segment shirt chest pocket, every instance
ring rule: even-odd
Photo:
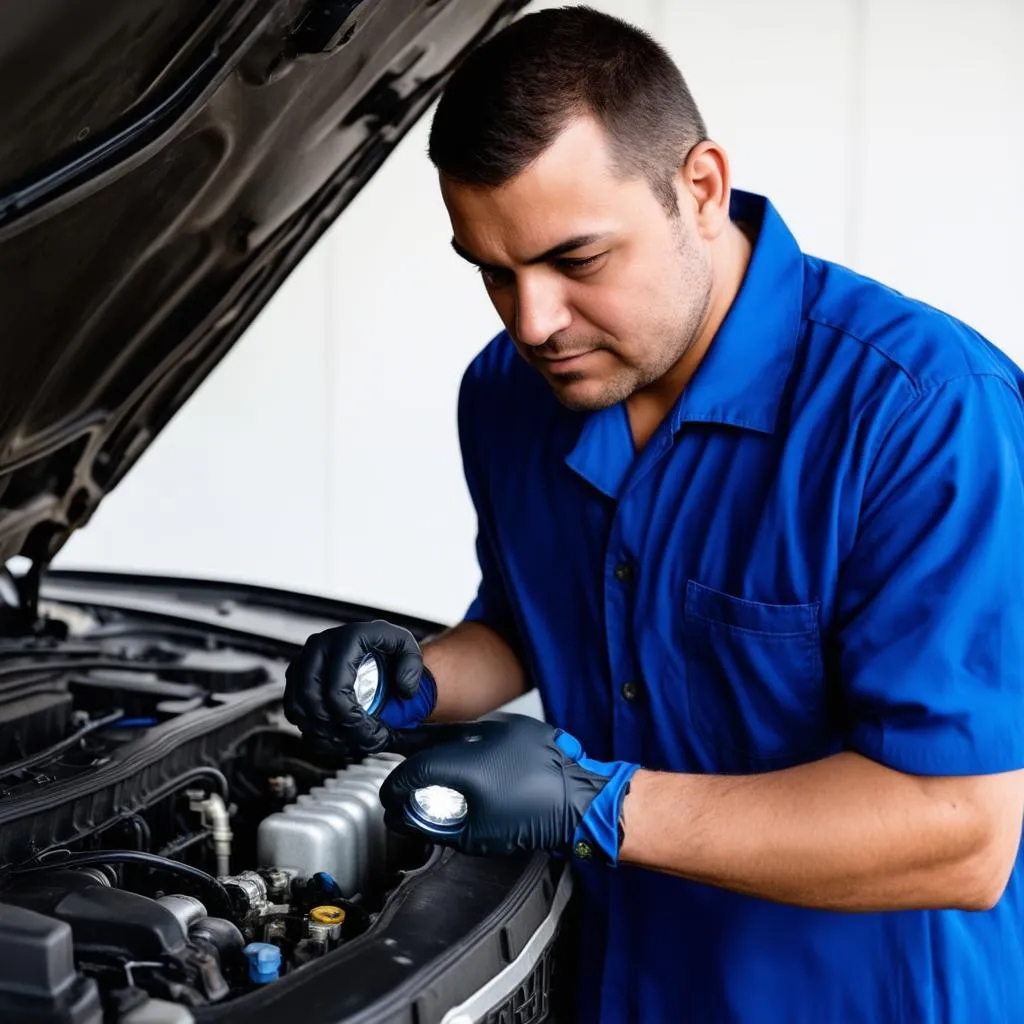
[[[689,580],[686,591],[683,632],[686,698],[691,725],[709,760],[720,771],[761,771],[799,763],[820,753],[826,742],[827,703],[823,678],[818,604],[778,604],[747,601]]]

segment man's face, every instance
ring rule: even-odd
[[[592,118],[576,119],[530,167],[497,189],[467,186],[442,178],[442,191],[453,225],[455,250],[479,267],[487,292],[521,356],[544,376],[563,405],[582,411],[611,406],[656,383],[690,348],[705,322],[711,293],[712,267],[707,245],[698,232],[679,180],[680,213],[670,216],[644,179],[624,180],[616,174],[604,131]]]

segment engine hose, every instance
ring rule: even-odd
[[[169,843],[158,851],[157,854],[164,857],[173,857],[194,846],[202,842],[210,841],[211,835],[209,831],[204,830],[202,831],[188,834]]]
[[[178,791],[197,779],[206,778],[216,782],[219,793],[226,802],[229,798],[229,784],[225,775],[217,768],[207,765],[198,765],[188,770],[146,795],[146,806],[151,806],[160,800]]]
[[[216,878],[198,868],[154,854],[137,851],[116,850],[70,853],[64,857],[52,856],[48,861],[12,870],[11,875],[37,873],[50,870],[118,863],[137,864],[190,879],[202,884],[219,905],[217,914],[235,922],[235,912],[228,892]]]
[[[81,740],[93,732],[114,723],[123,716],[124,712],[119,709],[101,718],[92,720],[81,727],[70,736],[34,754],[19,761],[3,765],[0,774],[0,778],[6,778],[28,770],[51,759],[74,746]]]

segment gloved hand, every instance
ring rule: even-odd
[[[604,763],[586,758],[580,742],[563,730],[526,716],[502,715],[472,723],[422,726],[407,738],[406,752],[416,750],[385,779],[380,796],[388,827],[396,831],[418,831],[405,816],[410,795],[419,788],[436,785],[456,789],[466,797],[468,812],[463,829],[455,836],[430,836],[435,841],[474,855],[502,855],[520,851],[573,852],[582,859],[598,857],[617,865],[620,840],[619,825],[622,803],[638,765],[621,762]]]
[[[287,668],[284,707],[285,717],[321,746],[365,754],[395,747],[397,729],[408,730],[424,721],[435,709],[437,693],[435,680],[423,664],[419,646],[410,631],[381,620],[337,626],[310,637],[297,657]],[[359,705],[354,688],[357,669],[369,652],[379,657],[387,688],[385,702],[372,717]]]

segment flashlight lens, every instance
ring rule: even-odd
[[[358,703],[363,710],[371,713],[380,702],[382,686],[382,678],[379,663],[374,654],[367,654],[357,669],[354,685],[354,690]]]
[[[456,790],[441,786],[429,786],[414,791],[411,797],[411,809],[413,818],[419,823],[435,830],[456,831],[460,828],[468,813],[468,807],[465,797]]]

